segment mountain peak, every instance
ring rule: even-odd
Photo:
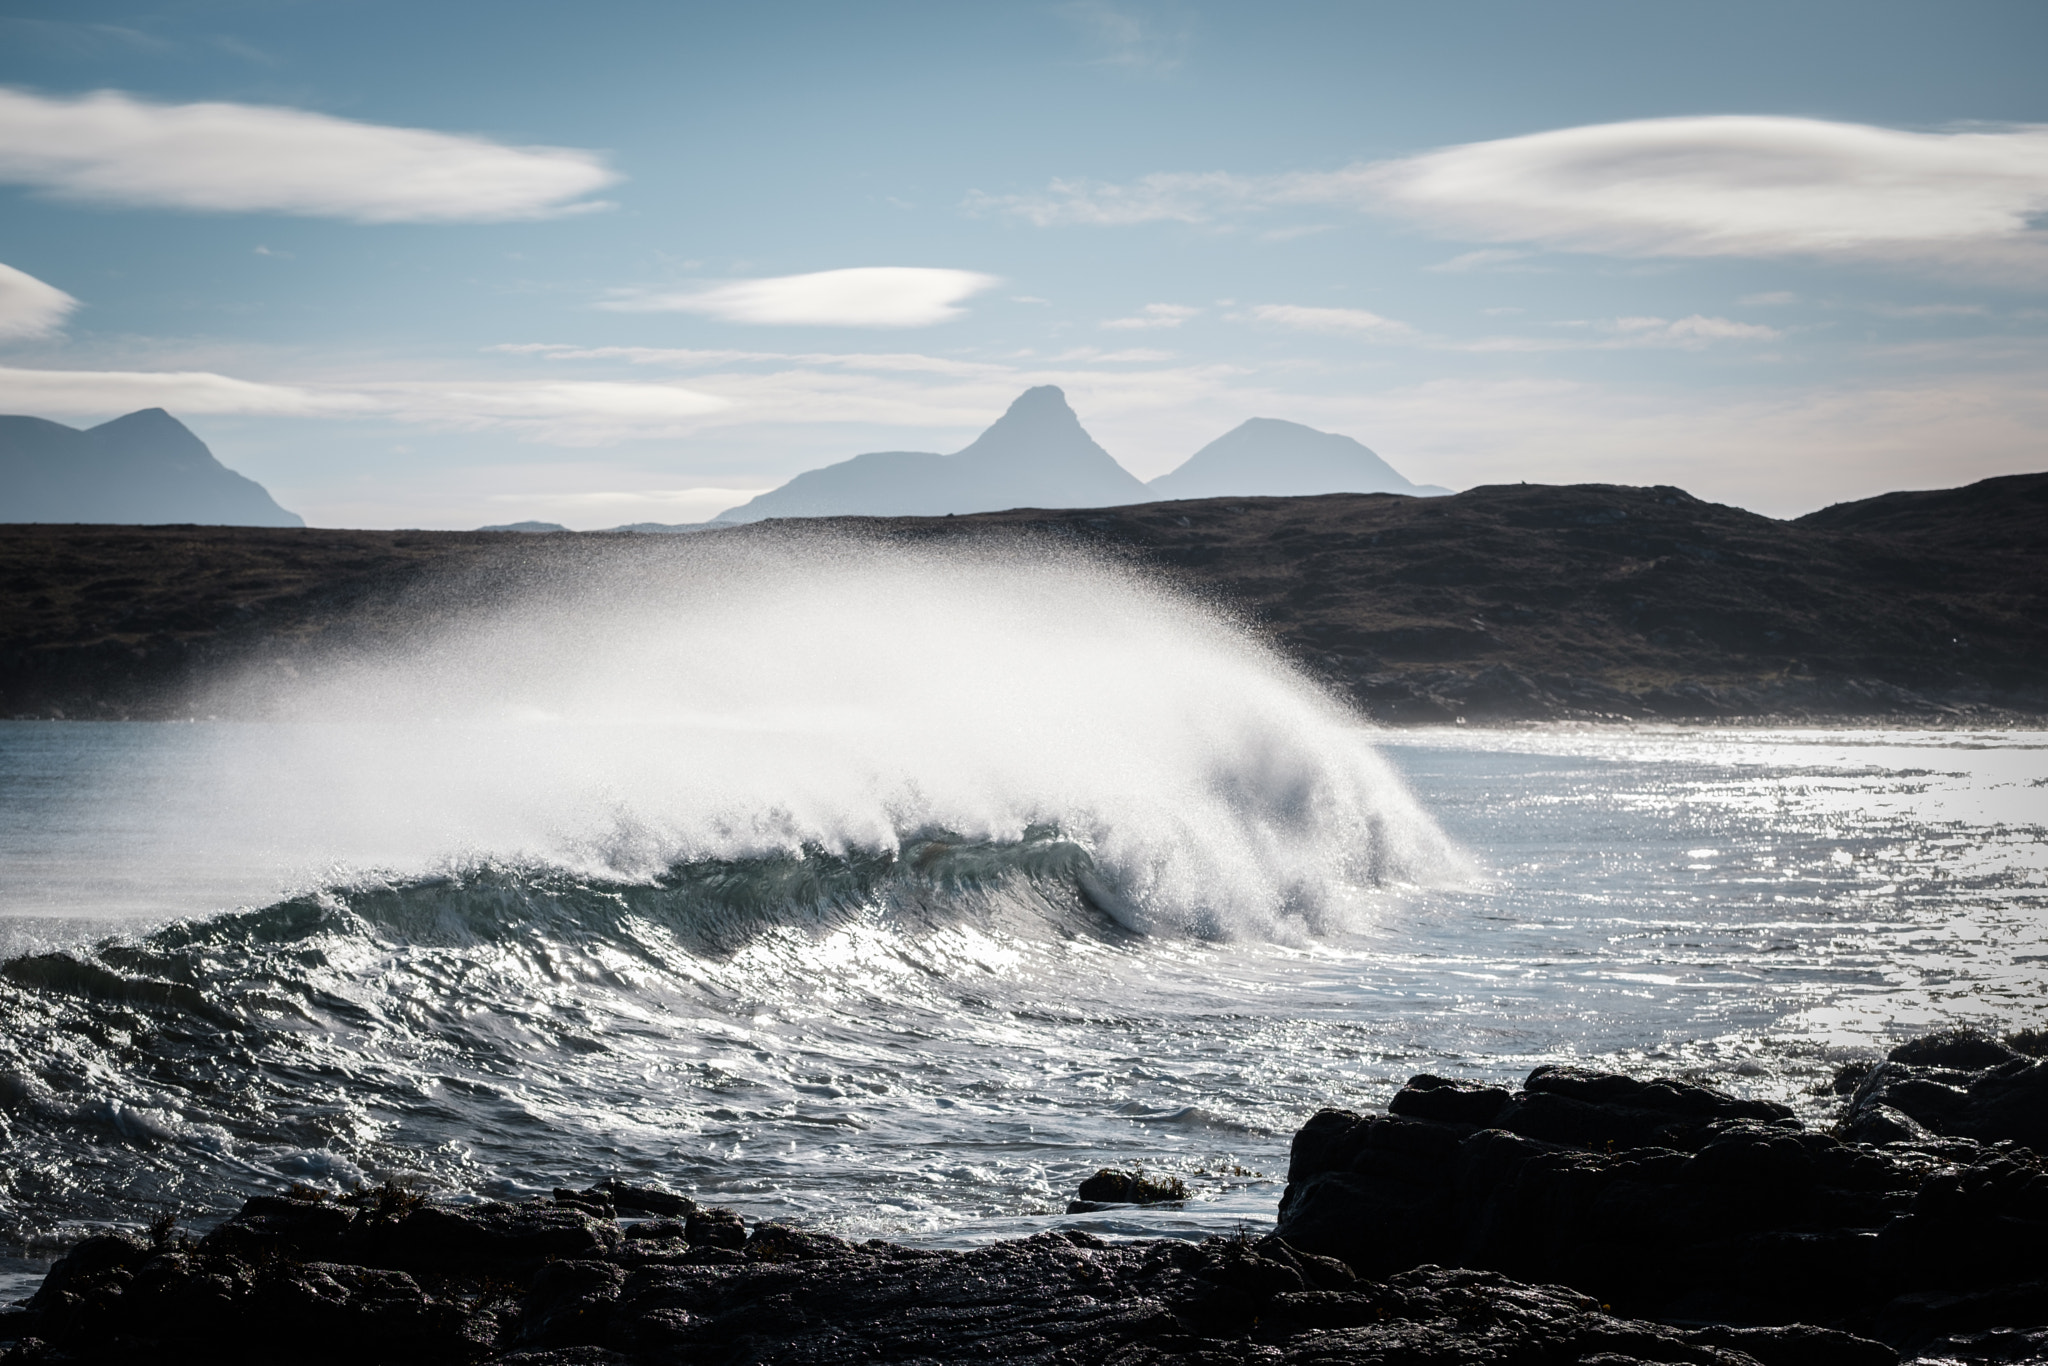
[[[934,515],[1032,507],[1065,508],[1127,504],[1143,500],[1145,487],[1088,435],[1058,386],[1046,385],[1026,389],[973,443],[951,456],[911,452],[876,452],[798,475],[788,483],[718,516],[721,522],[750,521],[772,516],[868,515]]]
[[[222,465],[195,433],[163,409],[149,407],[83,431],[29,417],[0,417],[0,522],[32,522],[302,526],[302,519],[278,506],[262,486]]]
[[[1148,488],[1156,498],[1185,499],[1221,496],[1300,496],[1342,492],[1393,492],[1412,495],[1439,495],[1449,490],[1412,483],[1371,450],[1352,438],[1280,419],[1252,418],[1199,450],[1178,468],[1151,481]]]

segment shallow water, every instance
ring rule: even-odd
[[[1104,1233],[1193,1235],[1271,1221],[1293,1128],[1321,1105],[1375,1106],[1417,1070],[1512,1080],[1538,1062],[1577,1058],[1644,1072],[1681,1072],[1825,1113],[1815,1089],[1841,1061],[1938,1022],[2037,1023],[2048,947],[2048,734],[1597,729],[1343,733],[1361,805],[1417,825],[1404,857],[1332,897],[1259,916],[1171,915],[1115,833],[1115,783],[1092,792],[1089,822],[970,832],[925,825],[884,848],[816,847],[671,860],[655,872],[458,848],[432,859],[368,845],[360,827],[321,832],[315,803],[274,822],[221,795],[222,772],[247,774],[282,755],[310,781],[321,773],[292,727],[0,723],[0,898],[4,1213],[10,1239],[47,1246],[90,1224],[179,1207],[200,1221],[287,1179],[333,1184],[397,1175],[454,1192],[508,1196],[611,1175],[660,1178],[746,1212],[933,1245],[959,1245],[1071,1221]],[[1059,1214],[1081,1176],[1112,1162],[1183,1174],[1198,1195],[1186,1208],[1112,1216]]]

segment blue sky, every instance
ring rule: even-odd
[[[0,38],[0,408],[82,424],[160,404],[315,525],[464,526],[536,516],[577,526],[701,519],[803,469],[869,449],[956,450],[1030,383],[1061,383],[1089,430],[1138,476],[1155,477],[1248,416],[1284,417],[1358,437],[1418,482],[1661,482],[1780,516],[1875,492],[2048,467],[2048,80],[2048,8],[2035,3],[894,4],[8,3]]]

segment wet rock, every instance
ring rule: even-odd
[[[615,1178],[609,1178],[593,1186],[585,1195],[602,1196],[609,1201],[613,1210],[619,1214],[686,1218],[698,1208],[696,1202],[691,1198],[660,1187],[631,1185]]]
[[[1717,1089],[1670,1078],[1641,1079],[1565,1066],[1535,1068],[1511,1104],[1493,1120],[1495,1126],[1548,1142],[1579,1146],[1627,1148],[1649,1146],[1685,1149],[1698,1147],[1713,1124],[1737,1119],[1779,1124],[1792,1121],[1791,1108],[1775,1102],[1740,1099]]]
[[[1973,1031],[1951,1031],[1919,1037],[1899,1045],[1888,1054],[1889,1061],[1917,1067],[1931,1067],[1972,1071],[1990,1069],[2022,1056],[2005,1044]]]
[[[964,1252],[922,1251],[768,1224],[757,1227],[744,1255],[710,1247],[703,1262],[629,1268],[615,1255],[548,1261],[517,1275],[453,1261],[431,1276],[361,1266],[276,1260],[260,1271],[221,1249],[164,1250],[131,1238],[104,1238],[77,1249],[29,1313],[7,1361],[24,1366],[134,1362],[226,1364],[487,1362],[492,1366],[648,1366],[685,1361],[787,1364],[850,1361],[1117,1363],[1121,1366],[1214,1366],[1251,1360],[1286,1365],[1484,1361],[1620,1366],[1630,1361],[1715,1366],[1874,1366],[1892,1358],[1881,1347],[1822,1329],[1689,1329],[1620,1318],[1573,1289],[1520,1283],[1493,1271],[1420,1267],[1379,1281],[1360,1280],[1349,1266],[1270,1237],[1108,1244],[1080,1232],[1053,1232]],[[218,1280],[201,1316],[171,1317],[165,1296],[145,1300],[109,1290],[115,1272],[139,1286],[155,1265],[172,1295]],[[89,1312],[60,1312],[50,1306],[91,1290]]]
[[[1422,1074],[1412,1078],[1388,1103],[1389,1113],[1398,1116],[1490,1127],[1511,1100],[1511,1093],[1504,1088]]]
[[[1854,1142],[1874,1144],[1926,1142],[1936,1136],[1906,1113],[1880,1102],[1872,1102],[1861,1107],[1856,1114],[1841,1125],[1842,1137]]]
[[[686,1220],[674,1218],[656,1218],[646,1220],[623,1229],[623,1235],[627,1240],[636,1242],[673,1241],[687,1241],[688,1227]]]
[[[1140,1171],[1128,1173],[1105,1168],[1084,1180],[1077,1189],[1077,1201],[1099,1206],[1126,1204],[1147,1204],[1185,1200],[1189,1195],[1180,1177],[1151,1177]]]
[[[721,1208],[708,1208],[691,1211],[686,1222],[686,1235],[688,1242],[694,1246],[737,1250],[746,1244],[746,1232],[743,1220],[733,1211]]]
[[[600,1256],[618,1246],[623,1237],[615,1222],[578,1206],[535,1202],[521,1205],[488,1203],[462,1209],[426,1205],[364,1230],[358,1252],[369,1264],[404,1269],[436,1270],[449,1265],[509,1268],[537,1264],[549,1259],[576,1259]]]
[[[1891,1057],[1871,1069],[1856,1088],[1841,1118],[1843,1131],[1875,1134],[1897,1127],[1897,1120],[1880,1112],[1888,1110],[1933,1134],[1982,1142],[2014,1141],[2048,1153],[2048,1059],[2026,1057],[1980,1035],[1943,1035],[1912,1041],[1894,1050]]]
[[[1991,1288],[2048,1280],[2048,1168],[2027,1148],[1939,1137],[1900,1113],[1882,1146],[1807,1130],[1783,1108],[1684,1083],[1543,1067],[1484,1130],[1461,1118],[1464,1090],[1419,1077],[1399,1094],[1402,1112],[1379,1117],[1326,1109],[1296,1133],[1277,1233],[1299,1249],[1342,1259],[1364,1276],[1388,1276],[1425,1263],[1483,1268],[1534,1281],[1566,1284],[1634,1313],[1667,1319],[1765,1325],[1820,1319],[1910,1345],[1950,1332],[2043,1321],[1997,1317],[2019,1301],[1981,1298]],[[1870,1109],[1864,1124],[1890,1123],[1884,1110]],[[1981,1296],[1958,1308],[1956,1294]]]

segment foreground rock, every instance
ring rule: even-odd
[[[1859,1075],[1849,1068],[1837,1082],[1837,1089],[1854,1088],[1840,1126],[1844,1136],[1873,1143],[1953,1137],[1989,1142],[2011,1140],[2048,1154],[2048,1059],[2025,1056],[2006,1044],[1972,1033],[1949,1033],[1913,1040],[1893,1050],[1887,1059]]]
[[[1479,1271],[1424,1268],[1368,1283],[1340,1262],[1304,1254],[1278,1239],[1108,1244],[1079,1232],[1051,1233],[963,1253],[927,1252],[764,1225],[727,1247],[738,1220],[694,1209],[621,1229],[590,1191],[517,1206],[438,1208],[389,1192],[354,1202],[261,1198],[198,1244],[116,1235],[86,1241],[55,1267],[28,1310],[6,1320],[10,1363],[195,1362],[500,1363],[504,1366],[604,1366],[615,1363],[1024,1362],[1175,1366],[1199,1363],[1464,1362],[1725,1366],[1888,1366],[1895,1357],[1881,1345],[1817,1328],[1683,1329],[1617,1318],[1588,1296]]]
[[[1526,1279],[1567,1284],[1623,1311],[1666,1320],[1761,1324],[1818,1321],[1919,1350],[1951,1334],[2034,1329],[2048,1322],[2048,1172],[2039,1153],[2003,1135],[2034,1132],[2020,1103],[2038,1063],[1998,1061],[1979,1097],[1977,1139],[1942,1137],[1921,1126],[1879,1145],[1808,1130],[1785,1108],[1670,1079],[1646,1080],[1558,1067],[1537,1068],[1519,1093],[1417,1076],[1393,1099],[1386,1117],[1326,1109],[1296,1135],[1277,1233],[1295,1246],[1342,1259],[1365,1275],[1430,1263],[1483,1268]],[[1874,1072],[1856,1099],[1888,1094],[1907,1103]],[[1984,1342],[1953,1345],[1953,1354],[1993,1350]]]

